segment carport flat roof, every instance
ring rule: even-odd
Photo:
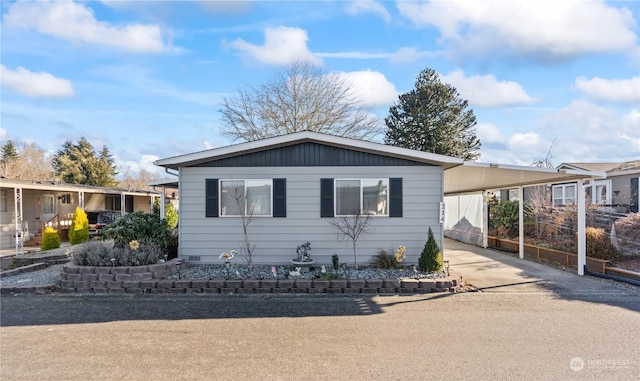
[[[605,178],[607,173],[573,169],[564,169],[544,168],[487,163],[471,162],[466,162],[461,165],[446,169],[444,173],[444,195],[469,193],[487,190],[505,189],[523,186],[529,186],[554,183],[574,182],[581,179],[598,178]]]

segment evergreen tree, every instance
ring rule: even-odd
[[[415,83],[415,89],[399,96],[399,100],[389,109],[389,115],[384,119],[388,129],[385,136],[385,144],[456,157],[466,160],[476,160],[479,156],[480,142],[475,132],[476,119],[472,110],[467,110],[468,102],[460,98],[459,94],[453,86],[441,82],[437,73],[431,69],[425,69],[418,76]]]
[[[2,147],[1,149],[0,156],[0,163],[4,164],[10,162],[19,158],[19,155],[17,150],[12,140],[8,140]]]
[[[69,139],[64,143],[62,149],[55,154],[53,161],[53,167],[56,175],[64,181],[68,183],[102,186],[114,186],[118,183],[115,179],[116,172],[113,158],[109,152],[108,148],[104,146],[100,153],[100,156],[96,157],[96,153],[93,147],[86,138],[82,137],[75,146]]]
[[[174,229],[178,224],[179,216],[172,203],[166,203],[165,206],[165,220],[169,229]],[[159,217],[160,217],[160,199],[156,198],[154,202],[153,209],[153,213]]]
[[[89,226],[88,217],[86,213],[82,208],[76,207],[75,214],[70,226],[69,233],[69,242],[73,245],[88,241],[90,237],[89,234]]]
[[[114,163],[114,160],[106,146],[103,146],[99,156],[95,162],[92,169],[94,182],[94,185],[109,187],[115,187],[118,183],[115,178],[117,174],[116,167]]]
[[[436,272],[442,269],[444,264],[442,255],[433,235],[431,228],[429,227],[428,233],[428,237],[427,241],[419,258],[418,267],[420,271],[429,272]]]

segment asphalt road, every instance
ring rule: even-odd
[[[242,295],[30,295],[3,295],[0,301],[0,380],[8,380],[325,380],[640,380],[640,289],[610,281],[577,275],[493,253],[452,253],[460,248],[450,247],[451,259],[466,279],[474,279],[482,292],[412,296]]]

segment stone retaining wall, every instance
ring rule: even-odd
[[[145,266],[127,267],[95,267],[71,265],[64,265],[58,291],[74,293],[225,293],[315,293],[340,294],[344,293],[389,294],[405,294],[443,292],[458,292],[462,284],[462,278],[458,275],[452,274],[446,279],[373,279],[369,280],[347,279],[332,280],[286,279],[272,279],[258,280],[250,279],[174,280],[164,279],[170,275],[175,274],[182,263],[180,258],[165,263]]]
[[[182,260],[177,258],[165,263],[145,266],[123,267],[100,267],[64,265],[58,291],[74,293],[132,293],[136,294],[153,293],[209,293],[213,294],[244,293],[250,294],[259,293],[303,293],[352,294],[356,293],[377,294],[407,294],[441,292],[458,292],[462,284],[462,277],[453,274],[445,279],[350,279],[321,280],[317,279],[227,279],[194,280],[189,279],[171,280],[165,278],[177,272]]]

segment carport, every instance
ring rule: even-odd
[[[586,264],[586,238],[585,234],[586,222],[585,212],[586,212],[585,188],[592,180],[606,177],[606,173],[581,170],[542,168],[488,163],[466,162],[464,164],[444,170],[444,195],[448,196],[476,194],[481,196],[481,210],[483,225],[479,227],[482,233],[482,246],[486,248],[488,232],[487,217],[483,215],[486,208],[486,192],[507,189],[518,189],[521,201],[523,199],[523,187],[563,183],[576,183],[578,250],[578,275],[584,275],[584,268]],[[519,201],[519,258],[524,259],[524,203]]]

